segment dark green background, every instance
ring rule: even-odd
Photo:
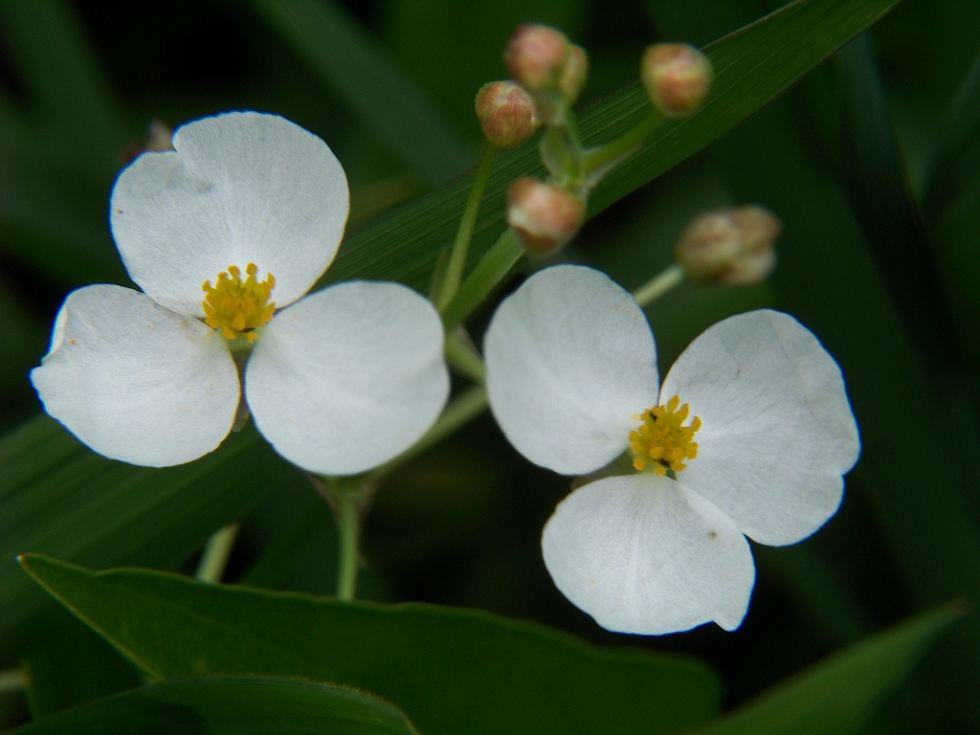
[[[673,243],[687,219],[706,207],[760,202],[784,219],[779,268],[769,284],[738,290],[684,285],[650,309],[664,370],[688,341],[718,317],[764,304],[786,309],[811,327],[840,361],[862,432],[864,452],[839,513],[817,537],[792,549],[755,548],[760,574],[747,622],[736,635],[709,626],[677,637],[627,640],[630,644],[703,656],[724,674],[729,705],[738,703],[827,653],[938,602],[976,597],[979,576],[977,399],[980,161],[980,75],[975,38],[980,4],[950,0],[926,3],[906,0],[873,30],[813,72],[805,81],[705,151],[593,219],[564,258],[601,267],[627,287],[635,287],[670,262]],[[500,54],[510,30],[524,19],[556,23],[590,52],[592,70],[584,106],[635,80],[640,51],[651,41],[682,39],[703,45],[778,6],[750,0],[681,3],[506,0],[476,4],[431,0],[354,3],[333,7],[338,35],[323,44],[352,44],[351,53],[318,58],[315,45],[295,44],[275,1],[104,4],[0,0],[0,429],[12,430],[39,410],[25,375],[45,350],[51,319],[68,290],[91,282],[127,283],[107,229],[106,204],[113,176],[140,144],[153,117],[174,124],[228,108],[276,111],[324,137],[343,163],[352,185],[352,234],[382,211],[465,173],[479,159],[480,143],[470,105],[479,84],[504,75]],[[604,633],[557,594],[544,571],[538,547],[539,530],[569,483],[522,461],[486,417],[386,480],[365,530],[362,596],[380,601],[409,599],[483,608],[554,625],[600,643],[623,644],[624,637]],[[329,516],[299,472],[287,469],[268,480],[278,486],[246,518],[228,578],[271,587],[330,593],[335,555]],[[975,611],[951,631],[864,730],[869,733],[955,732],[978,726],[980,628]],[[64,617],[47,661],[55,669],[89,673],[93,696],[129,685],[133,673],[107,659],[101,645]],[[450,154],[427,158],[424,141],[403,111],[400,94],[438,120]],[[389,61],[404,73],[403,85],[384,91],[356,60],[358,50]],[[0,714],[15,722],[24,704],[11,696],[0,698]],[[391,116],[369,115],[392,104]],[[487,311],[472,322],[478,334]]]

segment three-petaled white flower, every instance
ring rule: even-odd
[[[844,474],[856,463],[860,443],[839,367],[811,333],[788,315],[765,309],[731,317],[706,330],[683,352],[659,386],[654,339],[644,315],[632,297],[603,274],[580,266],[557,266],[537,273],[501,304],[489,327],[485,342],[488,390],[492,411],[510,442],[530,461],[568,476],[594,472],[628,451],[636,474],[603,478],[579,488],[560,504],[543,531],[543,560],[561,593],[605,628],[623,633],[658,634],[682,631],[713,620],[728,631],[737,628],[744,617],[756,574],[746,537],[773,547],[795,543],[815,532],[840,506]]]
[[[407,449],[428,429],[444,406],[448,393],[448,374],[442,357],[443,333],[438,315],[425,299],[399,284],[367,282],[346,282],[302,298],[332,262],[341,242],[349,208],[348,186],[342,167],[323,140],[279,116],[238,111],[196,120],[175,131],[172,151],[144,153],[119,175],[111,195],[111,232],[130,276],[144,293],[114,285],[92,285],[70,293],[56,318],[49,352],[30,376],[47,410],[90,448],[108,457],[146,466],[167,466],[191,461],[215,449],[232,429],[243,393],[236,358],[243,363],[244,397],[259,430],[283,457],[310,471],[325,474],[354,474],[378,465]]]

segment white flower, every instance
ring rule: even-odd
[[[759,543],[776,546],[795,543],[815,532],[839,508],[843,487],[842,475],[855,464],[859,451],[858,433],[838,366],[811,333],[786,314],[763,309],[729,318],[708,329],[685,350],[659,386],[654,340],[643,313],[631,296],[600,272],[577,266],[558,266],[534,275],[500,306],[487,331],[485,346],[489,397],[493,413],[510,442],[530,461],[568,476],[594,472],[628,450],[637,473],[597,480],[578,489],[561,503],[543,531],[544,561],[560,592],[604,627],[617,632],[656,634],[682,631],[713,620],[728,631],[738,628],[746,612],[756,572],[746,536]]]
[[[426,299],[394,283],[348,282],[302,298],[332,262],[342,239],[348,212],[348,185],[341,165],[321,139],[279,116],[239,111],[198,120],[181,127],[173,136],[174,151],[145,153],[121,173],[115,184],[110,203],[112,233],[130,276],[144,293],[114,285],[92,285],[69,294],[56,319],[49,353],[30,376],[48,412],[90,447],[105,456],[139,465],[166,466],[189,462],[215,449],[233,427],[242,392],[236,358],[243,363],[244,395],[258,428],[283,457],[312,472],[338,475],[358,473],[387,461],[412,445],[436,419],[448,395],[448,374],[442,357],[443,333],[439,317]]]

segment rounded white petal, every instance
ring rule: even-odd
[[[196,320],[165,309],[137,291],[113,285],[93,285],[70,293],[56,319],[50,351],[30,376],[47,412],[95,451],[110,458],[145,466],[161,467],[189,462],[215,449],[231,429],[240,397],[238,372],[222,337]]]
[[[557,266],[537,272],[499,306],[485,336],[486,379],[491,409],[504,434],[519,452],[534,463],[564,474],[583,474],[602,467],[627,448],[629,432],[637,425],[636,415],[656,403],[658,382],[654,340],[644,314],[630,295],[601,272],[578,266]]]
[[[392,283],[347,282],[315,293],[275,316],[259,337],[246,370],[246,398],[259,429],[281,455],[308,471],[329,475],[351,475],[376,467],[407,449],[419,439],[438,417],[448,397],[449,377],[443,358],[444,336],[441,321],[429,302],[406,287]]]
[[[696,436],[700,452],[678,479],[710,500],[731,517],[744,534],[766,545],[792,544],[814,533],[838,509],[843,493],[843,476],[856,462],[860,448],[856,423],[849,405],[840,368],[810,331],[786,314],[764,310],[733,316],[709,328],[686,349],[665,377],[662,399],[677,394],[703,422]]]
[[[746,539],[720,509],[675,481],[648,473],[602,479],[578,489],[560,504],[544,529],[542,542],[545,564],[559,590],[575,605],[594,618],[599,625],[614,632],[655,635],[684,631],[712,620],[728,631],[738,628],[746,612],[755,576],[754,562]]]
[[[110,216],[113,235],[130,276],[152,299],[181,313],[202,316],[202,284],[234,264],[243,270],[252,261],[259,267],[259,279],[272,272],[277,282],[271,298],[281,308],[305,294],[333,260],[342,237],[349,209],[347,180],[339,162],[321,138],[278,116],[251,112],[234,112],[201,119],[180,127],[173,136],[174,151],[144,153],[119,175],[111,195]]]

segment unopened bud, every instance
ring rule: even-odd
[[[567,59],[558,82],[558,89],[569,105],[574,104],[585,84],[588,71],[588,58],[584,49],[570,43]]]
[[[681,117],[691,114],[699,108],[706,96],[712,82],[712,66],[707,57],[698,50],[685,44],[657,44],[646,48],[641,65],[641,77],[653,105],[665,115],[672,117]]]
[[[581,227],[584,218],[585,206],[582,200],[552,184],[529,178],[521,178],[512,184],[508,193],[508,223],[518,234],[525,248],[534,255],[545,256],[555,253],[575,236]]]
[[[677,246],[677,258],[691,281],[712,281],[730,285],[749,285],[765,279],[772,271],[775,265],[774,243],[782,228],[780,220],[763,208],[754,206],[717,210],[705,213],[694,219],[683,233]]]
[[[566,36],[556,29],[541,24],[521,24],[512,35],[504,55],[504,60],[513,79],[531,91],[550,89],[557,85],[565,68],[570,45]]]
[[[148,125],[146,141],[142,144],[132,143],[126,146],[120,153],[120,163],[128,164],[144,152],[158,152],[174,150],[172,143],[172,130],[166,123],[154,118]]]
[[[532,136],[539,124],[533,99],[520,85],[510,81],[499,81],[486,84],[478,91],[475,102],[475,112],[484,135],[492,145],[502,148],[512,148],[518,146]]]
[[[170,126],[157,119],[153,119],[148,126],[148,137],[145,149],[148,151],[156,151],[158,152],[174,150],[172,139],[173,132]]]

